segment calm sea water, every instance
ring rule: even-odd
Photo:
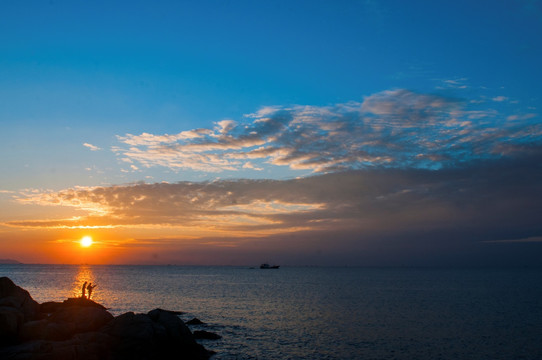
[[[238,267],[116,266],[0,265],[0,276],[9,276],[15,283],[29,291],[38,302],[63,300],[68,297],[78,296],[83,282],[88,281],[98,284],[93,295],[95,300],[105,305],[115,316],[128,311],[145,312],[157,308],[185,311],[183,321],[197,317],[208,325],[199,328],[220,334],[223,338],[217,341],[201,341],[206,347],[217,352],[215,359],[497,359],[542,359],[542,269],[425,269],[379,268],[282,268],[278,270],[263,270]]]

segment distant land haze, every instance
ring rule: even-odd
[[[16,260],[10,259],[0,259],[0,264],[22,264],[22,263]]]

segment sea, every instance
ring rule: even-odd
[[[205,325],[192,326],[192,330],[206,330],[223,336],[220,340],[199,340],[205,347],[216,352],[212,359],[368,359],[542,359],[542,269],[532,268],[499,269],[477,268],[378,268],[344,267],[285,267],[263,270],[256,267],[153,266],[0,265],[0,276],[8,276],[18,285],[26,289],[37,302],[62,301],[69,297],[79,296],[83,282],[88,281],[97,285],[92,295],[94,300],[106,306],[114,316],[127,312],[143,313],[158,308],[185,312],[180,317],[185,321],[198,317]]]

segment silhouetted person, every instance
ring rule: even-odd
[[[97,285],[92,285],[92,283],[89,283],[87,286],[88,293],[88,297],[89,301],[91,299],[91,295],[93,290]]]
[[[84,298],[86,298],[85,293],[85,291],[87,287],[87,282],[85,281],[82,287],[81,293],[81,297]],[[89,297],[90,295],[90,289],[89,291]],[[90,287],[90,284],[89,285]]]

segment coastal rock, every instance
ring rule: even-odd
[[[186,322],[187,325],[205,325],[205,323],[200,320],[196,318],[194,318]]]
[[[149,316],[151,312],[155,313],[158,312],[166,312],[175,315],[182,315],[185,313],[181,311],[178,311],[166,310],[159,308],[158,308],[154,310],[153,311],[149,312]]]
[[[19,337],[21,341],[40,340],[49,340],[53,341],[66,340],[71,338],[76,334],[85,332],[96,331],[112,320],[113,316],[101,305],[86,299],[83,298],[79,299],[69,299],[63,302],[49,302],[41,304],[39,308],[41,313],[41,320],[32,321],[28,321],[23,324],[19,331]]]
[[[78,334],[69,340],[60,342],[52,342],[51,350],[47,352],[48,357],[42,360],[84,360],[107,359],[115,360],[116,359],[129,359],[126,357],[116,357],[112,356],[111,348],[114,340],[109,336],[100,332],[90,332],[86,333]]]
[[[132,339],[136,341],[152,338],[155,332],[153,328],[153,323],[149,316],[142,314],[136,314],[132,312],[128,312],[118,316],[106,326],[101,331],[115,337],[121,338]]]
[[[215,333],[210,332],[202,330],[197,330],[193,332],[195,339],[200,339],[217,340],[222,338],[221,336]]]
[[[35,320],[39,314],[39,304],[33,300],[29,293],[25,290],[14,284],[12,280],[6,277],[0,277],[0,306],[12,307],[20,311],[24,317],[24,321]]]
[[[14,360],[90,360],[105,359],[109,360],[124,359],[129,358],[123,358],[113,357],[110,350],[112,339],[105,334],[97,332],[78,334],[69,340],[63,341],[50,341],[40,340],[27,342],[7,348],[0,348],[0,358]]]
[[[31,298],[27,291],[17,286],[9,278],[0,278],[0,302],[5,305],[0,306],[0,359],[23,360],[93,360],[101,359],[112,360],[182,359],[192,360],[207,360],[213,353],[196,342],[193,334],[178,316],[178,312],[159,309],[152,310],[147,314],[136,314],[130,312],[114,317],[100,304],[83,298],[74,298],[61,302],[48,302],[40,305]]]
[[[48,301],[50,302],[45,302],[41,304],[40,305],[40,310],[39,308],[40,313],[45,314],[50,314],[58,310],[62,305],[62,303],[60,302]]]
[[[12,280],[6,277],[0,277],[0,343],[7,344],[17,342],[18,334],[24,322],[37,319],[39,314],[39,304],[33,300],[29,293],[25,290],[14,284]]]
[[[26,342],[16,345],[8,347],[0,347],[0,359],[21,360],[47,360],[52,358],[46,356],[46,354],[51,352],[53,347],[51,342],[41,341],[33,341],[31,342]]]
[[[70,298],[62,302],[60,308],[66,308],[71,306],[86,307],[91,307],[106,310],[106,308],[102,305],[91,300],[84,298]]]
[[[195,359],[208,359],[212,353],[196,342],[194,336],[182,321],[172,313],[158,309],[145,314],[135,314],[131,312],[118,316],[101,330],[103,332],[115,338],[113,349],[116,358],[145,359],[174,359],[178,358]]]
[[[67,326],[73,327],[74,334],[77,333],[93,331],[97,330],[115,318],[110,313],[103,309],[92,307],[69,306],[52,313],[48,320],[51,322],[56,323],[64,324]]]
[[[156,309],[149,312],[148,315],[151,319],[159,324],[164,327],[169,337],[173,338],[188,339],[193,340],[193,336],[189,328],[185,325],[183,321],[172,312],[159,309]]]
[[[60,307],[48,317],[42,320],[26,322],[21,328],[19,336],[23,341],[36,340],[66,340],[79,333],[94,331],[98,330],[112,320],[113,316],[105,310],[97,308],[91,307],[67,306],[69,307]]]
[[[23,313],[15,308],[11,307],[4,306],[0,306],[0,343],[14,343],[17,339],[18,333],[24,321],[24,317]]]
[[[61,324],[52,323],[44,319],[43,320],[33,321],[28,322],[24,323],[20,330],[19,334],[19,338],[21,341],[40,340],[63,340],[67,339],[73,335],[73,328],[68,326],[68,327]]]

